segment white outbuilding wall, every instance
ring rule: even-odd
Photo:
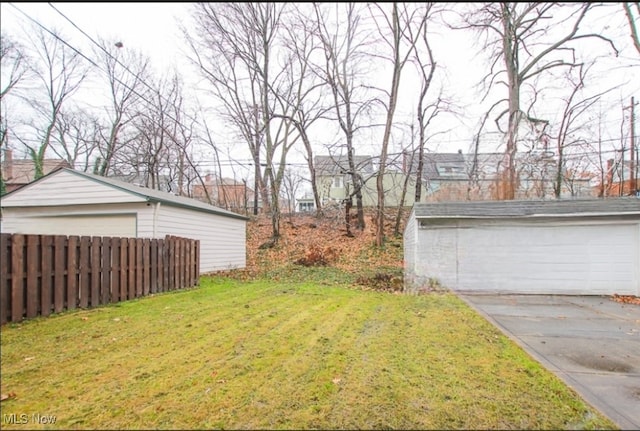
[[[585,214],[509,217],[492,216],[488,217],[416,217],[415,207],[405,230],[405,281],[407,290],[414,291],[426,286],[431,278],[451,289],[470,292],[542,294],[627,295],[640,295],[640,214],[607,214],[603,215]]]
[[[201,202],[92,175],[65,169],[50,174],[31,184],[4,196],[1,201],[2,209],[1,232],[8,233],[154,238],[163,238],[167,235],[178,236],[200,240],[200,273],[246,267],[246,222],[247,218]]]

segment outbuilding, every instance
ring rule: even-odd
[[[480,201],[421,203],[414,205],[404,232],[405,285],[406,291],[415,292],[434,283],[457,291],[477,293],[561,294],[582,295],[640,295],[640,199],[633,197],[621,198],[531,201]]]
[[[67,168],[61,168],[31,183],[3,196],[0,202],[1,210],[1,233],[102,236],[140,238],[163,238],[168,235],[200,240],[200,272],[204,273],[237,268],[244,268],[246,264],[246,217],[197,200]]]

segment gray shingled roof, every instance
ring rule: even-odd
[[[197,210],[238,219],[249,220],[244,216],[206,203],[198,200],[186,197],[178,196],[165,192],[131,184],[115,179],[96,175],[67,168],[62,168],[57,171],[63,170],[88,179],[111,186],[144,198],[151,202],[160,202],[164,204]],[[40,181],[48,176],[48,175],[41,178]],[[56,170],[49,175],[55,174]]]
[[[547,217],[577,215],[587,216],[618,215],[640,215],[640,198],[632,197],[622,197],[620,198],[594,199],[510,201],[469,201],[451,202],[419,203],[414,205],[415,218],[423,219],[428,218],[432,219],[443,218],[507,218],[530,217]]]
[[[340,156],[315,156],[314,162],[317,175],[328,175],[332,176],[334,175],[345,174],[349,169],[348,157],[345,154]],[[373,165],[371,156],[355,156],[353,157],[355,168],[361,173],[367,174],[373,172]]]

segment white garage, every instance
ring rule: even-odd
[[[547,294],[622,295],[640,295],[640,198],[614,198],[603,200],[503,201],[434,203],[415,204],[404,232],[405,286],[408,291],[417,291],[436,281],[445,287],[464,292]]]
[[[237,268],[244,268],[246,264],[246,225],[247,217],[192,199],[66,168],[62,168],[2,197],[1,204],[1,233],[7,233],[152,238],[163,238],[168,235],[200,240],[200,271],[204,273]]]

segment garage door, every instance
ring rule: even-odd
[[[470,290],[484,290],[517,293],[598,294],[640,294],[639,269],[640,263],[639,228],[637,224],[618,224],[620,225],[486,226],[459,228],[457,242],[457,284],[459,289]]]
[[[21,224],[21,233],[30,234],[65,235],[123,237],[136,237],[136,214],[111,214],[105,215],[101,214],[97,215],[90,215],[43,216],[30,218],[30,222]]]

